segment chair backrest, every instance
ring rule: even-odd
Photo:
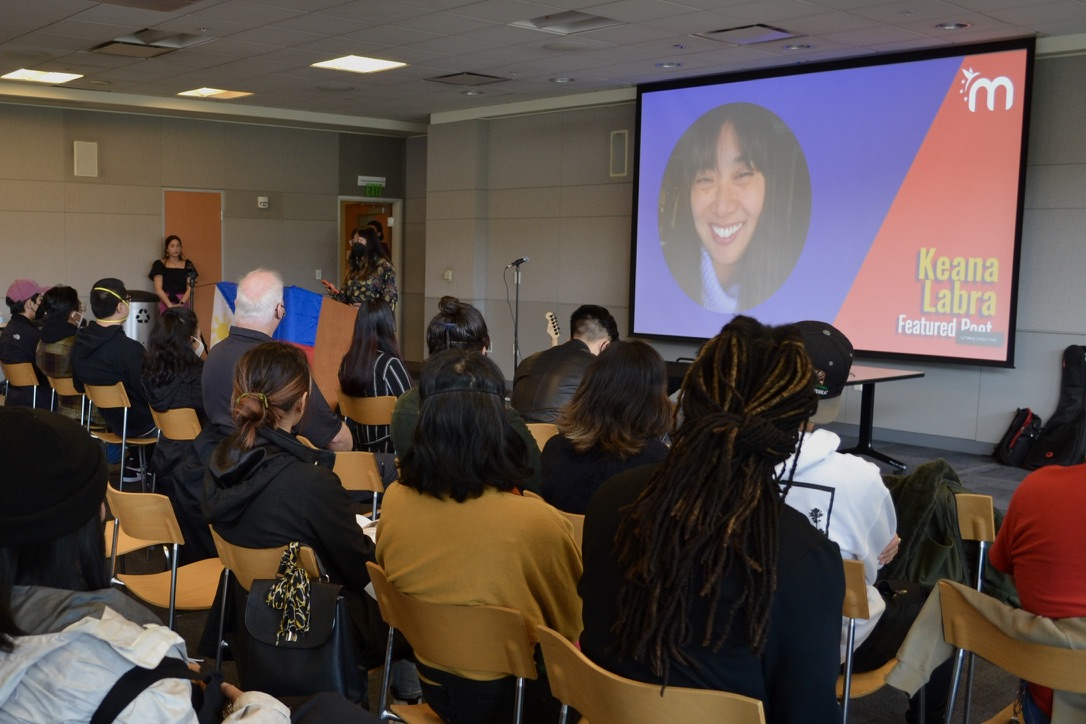
[[[955,494],[960,533],[963,540],[982,541],[993,542],[996,536],[993,496],[976,494]]]
[[[21,363],[0,363],[4,376],[12,386],[19,387],[30,387],[38,385],[38,379],[32,363],[28,362]]]
[[[106,498],[112,514],[119,519],[121,527],[129,536],[147,541],[151,544],[165,543],[182,545],[185,541],[168,497],[159,494],[122,492],[108,485],[106,491]]]
[[[842,609],[842,615],[847,618],[860,619],[866,619],[870,618],[869,606],[864,571],[864,566],[861,561],[851,560],[843,560],[845,579],[845,594]]]
[[[425,602],[404,594],[392,586],[380,565],[370,562],[367,566],[382,616],[389,625],[401,631],[417,655],[440,666],[451,668],[491,672],[531,679],[538,677],[533,656],[534,647],[522,614],[515,609],[486,605],[466,606]]]
[[[353,397],[346,394],[341,390],[337,390],[340,414],[362,425],[390,425],[393,411],[397,401],[396,396],[362,397]]]
[[[944,638],[951,645],[974,653],[1015,676],[1053,689],[1077,693],[1086,693],[1086,649],[1066,649],[1020,640],[1005,633],[985,618],[956,588],[946,581],[939,581],[939,588]],[[992,601],[999,606],[1006,605]]]
[[[369,452],[360,451],[336,452],[333,470],[340,479],[341,483],[345,489],[353,491],[371,491],[379,493],[385,491],[382,479],[377,467],[375,455]]]
[[[560,511],[565,518],[571,522],[573,529],[574,538],[578,548],[583,547],[583,541],[584,515],[576,514],[564,511]]]
[[[67,396],[81,396],[82,394],[75,387],[73,378],[69,377],[46,377],[51,387],[55,390],[58,395]]]
[[[156,426],[164,437],[170,440],[194,440],[200,433],[202,429],[198,416],[194,408],[187,407],[172,409],[162,412],[151,409],[151,413]]]
[[[576,709],[593,724],[654,724],[665,721],[686,722],[728,722],[732,724],[765,723],[762,701],[733,693],[714,690],[668,687],[661,692],[661,686],[627,679],[612,673],[595,664],[559,633],[541,625],[537,629],[552,693],[563,703]]]
[[[282,556],[287,546],[256,549],[237,546],[226,541],[211,527],[211,533],[219,558],[226,569],[230,570],[242,587],[248,592],[254,580],[275,579]],[[312,580],[320,579],[323,574],[315,552],[310,546],[302,546],[299,553],[299,562]]]
[[[549,439],[558,433],[556,425],[549,423],[528,423],[527,427],[535,440],[538,447],[541,451]]]
[[[127,408],[131,405],[122,381],[111,385],[98,385],[84,384],[85,393],[91,400],[95,406],[102,409]]]

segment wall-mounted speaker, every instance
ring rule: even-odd
[[[96,142],[74,141],[74,175],[82,177],[98,177],[98,145]]]
[[[610,177],[623,177],[627,175],[628,171],[627,156],[627,145],[628,131],[624,130],[610,132]]]

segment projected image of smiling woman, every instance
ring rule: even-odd
[[[680,139],[672,153],[661,190],[660,231],[665,257],[674,276],[689,297],[713,312],[732,313],[753,307],[768,298],[783,284],[794,267],[806,237],[810,216],[810,181],[806,162],[795,136],[775,114],[754,104],[736,103],[719,106],[700,117]]]

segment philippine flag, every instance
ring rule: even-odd
[[[340,361],[350,345],[356,311],[353,307],[326,298],[322,295],[296,286],[284,288],[285,315],[273,335],[274,339],[291,343],[304,351],[314,372],[314,378],[329,404],[335,407],[338,387],[338,369]],[[229,336],[229,328],[233,324],[237,290],[237,284],[233,282],[219,282],[216,286],[210,335],[210,347]]]

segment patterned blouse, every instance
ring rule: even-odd
[[[391,263],[384,259],[378,259],[374,272],[365,279],[348,279],[345,283],[342,290],[336,293],[330,293],[331,297],[335,300],[349,304],[358,304],[369,299],[382,299],[394,308],[398,299],[395,270]]]

